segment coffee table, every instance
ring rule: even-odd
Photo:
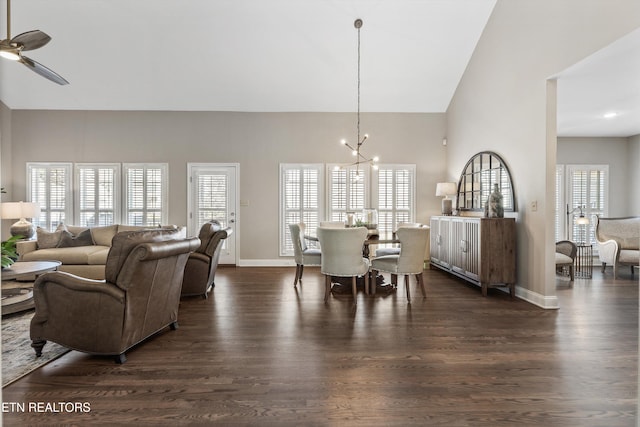
[[[34,307],[33,298],[33,281],[39,275],[51,271],[55,271],[62,263],[58,261],[19,261],[6,268],[1,271],[2,283],[2,315],[11,314],[30,309]]]

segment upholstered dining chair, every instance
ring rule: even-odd
[[[345,228],[345,223],[341,221],[321,221],[319,226],[323,228]]]
[[[223,228],[220,222],[216,220],[212,220],[203,224],[199,232],[200,246],[193,252],[189,256],[185,269],[182,287],[181,296],[201,296],[206,299],[210,290],[215,286],[215,277],[220,255],[225,239],[232,234],[233,229],[229,227]]]
[[[305,265],[314,266],[321,266],[321,253],[320,249],[311,248],[307,247],[307,239],[305,236],[305,231],[306,227],[304,223],[299,223],[297,224],[290,224],[289,226],[294,252],[294,257],[296,264],[296,271],[294,281],[294,287],[301,281],[304,267]]]
[[[325,276],[325,303],[328,299],[331,291],[332,277],[352,277],[352,290],[354,301],[354,306],[357,302],[357,277],[364,275],[365,281],[365,292],[368,293],[369,284],[368,275],[369,266],[370,266],[369,260],[363,257],[363,246],[368,233],[366,227],[342,228],[327,228],[321,227],[316,231],[322,248],[321,267],[321,271]]]
[[[429,236],[429,228],[423,227],[403,227],[398,229],[396,233],[400,243],[400,253],[372,258],[371,263],[372,276],[376,277],[378,272],[385,272],[395,275],[404,275],[407,299],[410,303],[411,300],[409,281],[409,275],[415,275],[418,283],[420,285],[422,294],[426,299],[426,294],[423,277],[424,263],[424,256],[425,250]]]
[[[562,241],[556,242],[555,258],[556,268],[568,267],[570,276],[570,281],[574,281],[574,266],[575,260],[577,253],[577,247],[575,243],[568,240],[564,240]]]
[[[378,257],[388,255],[398,255],[400,252],[400,247],[384,247],[376,249],[375,256]],[[429,228],[429,226],[420,223],[410,222],[402,222],[398,224],[397,228],[424,227]]]
[[[387,255],[400,255],[400,246],[395,246],[393,247],[384,247],[376,249],[375,257],[379,257]],[[418,227],[425,228],[429,229],[430,227],[424,224],[412,222],[402,222],[398,224],[398,228],[405,228]],[[397,275],[393,274],[391,276],[391,282],[393,285],[397,285]],[[425,247],[426,250],[426,244]]]

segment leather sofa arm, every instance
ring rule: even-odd
[[[600,261],[607,264],[615,264],[619,256],[620,246],[616,240],[598,241],[597,240],[598,248],[598,252]]]
[[[140,262],[151,262],[162,263],[164,259],[176,257],[184,256],[184,260],[180,268],[182,271],[190,253],[199,247],[200,243],[200,239],[196,237],[192,237],[187,239],[172,240],[168,240],[157,242],[146,242],[138,244],[131,252],[118,274],[115,284],[121,289],[127,291],[138,281],[134,278]]]
[[[196,252],[192,252],[189,256],[189,261],[197,261],[205,263],[207,265],[209,264],[211,257],[208,256],[202,253]]]
[[[97,280],[80,277],[69,273],[56,271],[45,273],[38,277],[34,284],[34,295],[41,292],[56,292],[55,287],[58,286],[73,291],[98,293],[106,295],[116,300],[121,303],[124,303],[124,292],[115,285],[108,283],[103,280]]]
[[[25,240],[23,241],[17,241],[16,244],[16,251],[19,256],[19,259],[22,259],[23,255],[27,253],[32,252],[37,250],[37,241],[35,240]]]
[[[200,244],[200,240],[196,237],[191,237],[193,238],[178,240],[169,240],[161,242],[143,243],[137,246],[131,254],[134,255],[140,260],[147,261],[170,257],[186,253],[191,252],[198,248]]]
[[[213,257],[219,244],[220,240],[226,239],[230,235],[233,233],[233,229],[229,227],[216,231],[208,243],[204,253],[210,257]]]

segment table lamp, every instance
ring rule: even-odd
[[[39,217],[40,212],[40,208],[38,204],[33,202],[3,202],[0,206],[0,215],[2,219],[20,219],[12,225],[10,229],[11,236],[19,235],[26,239],[30,239],[35,234],[35,228],[32,223],[26,220],[27,217],[31,219]]]
[[[456,194],[456,182],[442,182],[437,184],[436,191],[436,196],[445,196],[442,200],[442,215],[452,215],[452,200],[447,196]]]

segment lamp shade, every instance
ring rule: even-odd
[[[442,183],[437,183],[436,190],[436,196],[447,196],[456,194],[456,183],[454,182],[440,182]]]
[[[580,215],[576,220],[576,224],[582,225],[586,225],[590,222],[588,218],[583,215]]]
[[[40,208],[38,203],[30,202],[21,202],[5,202],[0,205],[0,215],[2,219],[11,219],[34,218],[38,217],[40,213]]]

